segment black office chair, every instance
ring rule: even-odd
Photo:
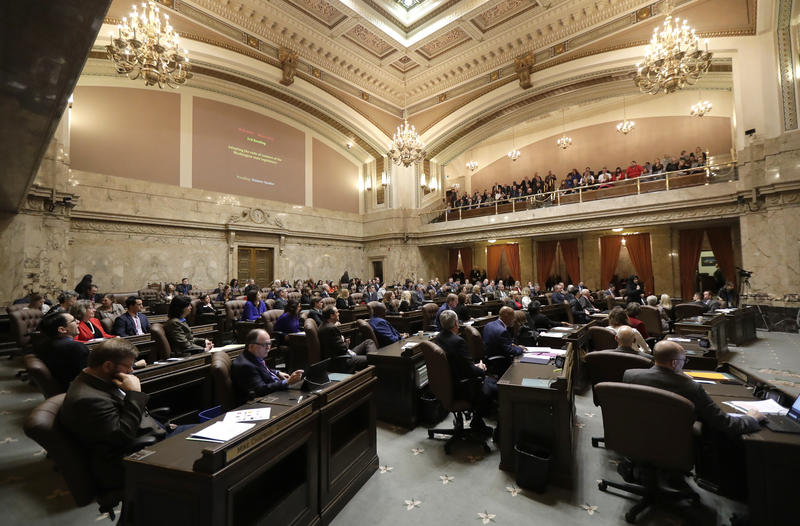
[[[694,405],[686,398],[664,390],[647,386],[614,382],[604,382],[595,385],[595,392],[602,410],[606,447],[626,457],[635,463],[640,470],[642,484],[622,483],[603,479],[597,484],[600,491],[606,491],[609,486],[643,497],[624,515],[627,522],[634,523],[638,514],[647,507],[689,499],[695,504],[700,500],[699,495],[688,487],[681,490],[664,487],[659,484],[659,475],[663,473],[671,474],[688,475],[693,467],[693,441]]]
[[[458,399],[455,398],[455,387],[452,380],[449,363],[446,355],[442,349],[430,341],[426,341],[419,344],[425,359],[428,376],[429,386],[432,392],[442,405],[444,409],[454,414],[453,429],[428,429],[428,438],[433,439],[435,434],[447,435],[451,436],[444,445],[445,454],[451,454],[453,443],[466,440],[482,444],[485,453],[491,452],[486,442],[486,436],[480,431],[464,428],[464,421],[465,413],[471,412],[473,408],[471,401]],[[481,380],[477,378],[462,380],[465,387],[464,391],[469,392],[481,389]]]

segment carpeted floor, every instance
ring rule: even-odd
[[[588,391],[576,397],[576,445],[577,479],[573,491],[552,487],[542,494],[517,490],[513,475],[499,470],[499,452],[496,447],[487,455],[478,446],[458,445],[450,456],[444,454],[441,440],[428,440],[426,429],[421,427],[411,431],[380,425],[378,429],[378,452],[382,469],[377,471],[334,520],[334,526],[370,524],[391,525],[509,524],[612,525],[624,523],[623,514],[633,503],[631,498],[597,490],[597,479],[619,480],[616,470],[617,457],[609,451],[590,447],[590,436],[602,436],[602,418]],[[3,511],[2,525],[76,525],[111,524],[98,513],[96,504],[77,509],[62,480],[37,444],[25,437],[22,431],[23,418],[43,399],[38,391],[14,377],[22,362],[2,359],[0,363],[0,507]],[[732,350],[729,360],[775,380],[791,392],[800,392],[800,336],[796,334],[759,332],[759,341]],[[686,507],[670,512],[658,510],[642,514],[638,524],[679,525],[706,525],[729,524],[731,515],[747,513],[745,505],[696,488],[702,499],[702,507]],[[448,428],[449,419],[439,425]]]

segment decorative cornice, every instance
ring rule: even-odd
[[[795,86],[795,70],[791,39],[791,19],[794,0],[779,0],[777,14],[777,42],[779,65],[779,78],[781,90],[783,123],[784,131],[796,130],[798,126]]]

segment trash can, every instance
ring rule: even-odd
[[[202,411],[198,413],[198,418],[201,423],[208,421],[219,416],[223,413],[221,405],[219,405]]]
[[[542,447],[533,443],[520,441],[515,445],[516,475],[516,483],[519,487],[540,493],[545,491],[548,477],[551,460],[551,455],[549,451]]]
[[[428,426],[434,426],[440,422],[445,417],[447,413],[442,407],[438,399],[426,389],[419,396],[419,420],[424,424]]]

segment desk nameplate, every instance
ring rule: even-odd
[[[313,413],[313,408],[311,404],[307,404],[305,407],[297,411],[259,432],[249,437],[245,440],[226,450],[225,459],[225,464],[229,463],[238,457],[250,451],[253,447],[258,445],[281,432],[288,427],[305,418]]]

